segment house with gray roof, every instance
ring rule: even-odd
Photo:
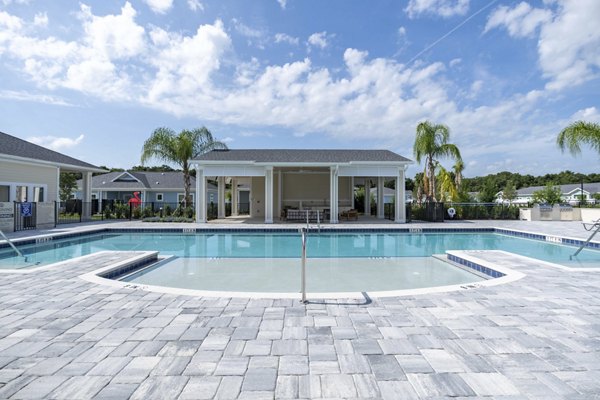
[[[60,172],[70,172],[83,173],[84,177],[89,174],[90,179],[93,172],[104,172],[104,170],[96,166],[43,147],[4,133],[0,132],[0,202],[51,202],[59,200],[58,181]]]
[[[139,192],[139,197],[143,203],[154,203],[157,207],[163,204],[177,205],[183,202],[184,194],[184,179],[183,172],[178,171],[162,172],[134,171],[126,171],[122,172],[114,172],[93,176],[91,186],[93,200],[98,200],[99,205],[98,209],[103,210],[102,203],[107,201],[111,202],[115,201],[126,203],[133,197],[135,192]],[[217,200],[217,189],[215,185],[208,183],[206,191],[206,200],[209,205],[211,201],[216,204]],[[190,195],[195,202],[196,183],[195,178],[191,177]],[[82,180],[78,182],[78,190],[75,194],[75,198],[81,199]]]
[[[412,161],[388,150],[343,150],[303,149],[299,150],[283,149],[246,149],[242,150],[214,150],[188,161],[196,170],[196,193],[207,191],[207,178],[216,179],[218,183],[218,218],[225,218],[225,183],[231,180],[233,211],[239,199],[238,190],[241,180],[249,190],[250,217],[264,219],[264,223],[272,223],[280,218],[286,218],[292,215],[304,215],[299,210],[317,211],[331,223],[338,223],[340,213],[354,208],[354,188],[368,180],[376,182],[378,187],[383,189],[385,180],[392,179],[396,181],[395,198],[405,198],[405,170]],[[405,222],[405,202],[395,202],[395,222]],[[206,207],[197,201],[196,210],[196,222],[206,222]],[[384,218],[383,195],[384,191],[380,189],[375,218]],[[365,206],[364,215],[370,215],[370,208]]]
[[[578,205],[582,195],[586,203],[593,204],[596,202],[594,195],[600,193],[600,183],[583,183],[583,192],[581,183],[573,184],[558,185],[562,193],[561,197],[563,202],[573,205]],[[537,191],[543,190],[546,186],[534,186],[532,187],[528,187],[517,190],[517,195],[516,199],[512,201],[512,204],[526,206],[533,201],[533,194]],[[503,202],[502,191],[497,193],[497,202]]]

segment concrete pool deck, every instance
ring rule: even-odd
[[[89,398],[192,399],[352,398],[419,399],[459,397],[517,399],[600,399],[600,271],[568,271],[549,267],[535,261],[491,251],[482,256],[488,261],[527,275],[518,281],[495,286],[443,293],[372,299],[370,304],[355,299],[315,300],[306,306],[293,299],[260,299],[186,296],[99,285],[82,280],[79,275],[118,261],[127,254],[75,260],[31,274],[2,274],[0,282],[0,399],[46,398],[83,399]],[[338,225],[351,228],[374,227],[497,227],[584,239],[589,234],[576,222],[477,221],[438,224],[380,225],[364,224]],[[50,231],[12,234],[10,238],[68,230],[95,229],[104,225],[62,226]],[[181,224],[117,223],[109,227],[181,227]],[[266,228],[291,227],[295,224],[275,224]],[[244,223],[244,228],[266,226]],[[232,224],[208,224],[212,228]]]

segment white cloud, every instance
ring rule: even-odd
[[[220,141],[227,144],[231,143],[235,141],[235,139],[231,137],[227,137],[220,139]]]
[[[293,45],[298,45],[299,43],[299,38],[295,37],[293,37],[284,33],[278,33],[276,34],[275,35],[275,43],[287,43]]]
[[[0,27],[12,32],[17,31],[21,29],[23,25],[23,21],[19,18],[11,15],[6,12],[0,11]],[[2,40],[2,37],[0,37],[0,40]]]
[[[244,36],[251,38],[259,38],[263,36],[264,36],[263,32],[260,30],[252,28],[246,25],[237,19],[234,18],[232,21],[237,32]]]
[[[199,11],[197,10],[204,11],[204,7],[202,3],[198,0],[187,0],[188,7],[193,11]]]
[[[544,3],[548,7],[554,7],[554,11],[548,9],[536,9],[523,2],[511,9],[505,6],[501,6],[492,13],[485,28],[486,31],[499,27],[506,27],[510,35],[516,37],[528,37],[533,35],[539,26],[538,50],[539,64],[545,78],[549,80],[545,88],[551,90],[561,90],[568,87],[576,86],[595,78],[599,75],[600,61],[598,50],[600,46],[600,32],[597,28],[597,23],[600,19],[600,2],[596,0],[557,0]]]
[[[327,47],[329,43],[328,40],[328,35],[326,31],[322,31],[324,32],[315,33],[311,34],[308,39],[308,43],[313,46],[316,47],[323,49]]]
[[[91,8],[81,4],[81,14],[80,18],[84,21],[84,27],[86,34],[85,41],[88,42],[95,52],[99,52],[101,56],[109,58],[125,58],[135,56],[143,52],[145,45],[145,32],[144,28],[135,22],[136,12],[128,1],[122,8],[120,15],[108,15],[101,17],[94,16],[91,12]]]
[[[34,17],[34,25],[40,27],[46,27],[48,24],[48,17],[46,13],[45,12],[43,13],[36,13]]]
[[[75,106],[64,99],[59,97],[43,94],[39,94],[31,93],[23,91],[5,90],[0,90],[0,98],[21,101],[37,102],[39,103],[55,105],[64,106]]]
[[[410,0],[405,10],[410,18],[414,18],[422,14],[430,14],[448,18],[457,15],[464,15],[468,12],[470,0]]]
[[[505,27],[511,36],[516,37],[531,37],[535,32],[536,28],[551,21],[552,17],[551,11],[543,9],[533,8],[526,2],[522,2],[512,9],[507,6],[500,6],[492,12],[488,19],[484,32],[487,32],[492,29],[500,27]]]
[[[460,58],[454,58],[456,59],[452,59],[449,63],[449,66],[452,68],[458,65],[462,62],[462,59]]]
[[[277,1],[282,9],[285,9],[287,4],[287,0],[277,0]]]
[[[170,10],[173,4],[173,0],[143,0],[150,8],[154,13],[160,14],[164,14]]]
[[[30,0],[1,0],[1,3],[5,6],[7,6],[13,4],[21,4],[21,5],[30,3]]]
[[[46,136],[32,137],[26,139],[35,144],[48,148],[52,150],[59,151],[72,148],[78,145],[82,142],[84,138],[83,134],[74,139],[65,137]]]
[[[600,123],[600,111],[594,106],[579,110],[572,115],[570,119],[570,122],[582,120],[583,121],[591,122]]]

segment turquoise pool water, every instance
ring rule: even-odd
[[[302,255],[300,234],[290,233],[260,234],[254,233],[208,233],[186,234],[162,233],[102,233],[76,238],[57,240],[33,245],[19,246],[28,259],[27,264],[9,248],[0,249],[0,268],[27,268],[49,264],[105,250],[154,250],[163,254],[186,258],[237,258],[241,259],[264,258],[298,258]],[[311,258],[427,257],[433,254],[442,254],[447,250],[502,250],[559,264],[574,267],[600,267],[600,251],[588,249],[582,251],[577,258],[571,261],[568,256],[575,252],[575,247],[491,233],[429,233],[419,234],[397,233],[323,233],[308,235],[307,256]]]

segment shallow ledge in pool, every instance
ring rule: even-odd
[[[148,252],[139,256],[81,275],[80,278],[93,283],[119,288],[124,288],[177,295],[186,295],[204,297],[222,297],[229,298],[233,297],[273,299],[300,299],[300,293],[290,293],[286,292],[280,293],[240,292],[196,290],[159,286],[138,284],[110,279],[110,277],[123,275],[151,262],[159,261],[160,257],[154,252]],[[487,280],[475,283],[441,286],[424,288],[387,291],[369,291],[367,296],[375,298],[407,296],[477,289],[513,282],[524,277],[523,273],[505,267],[497,266],[466,251],[449,251],[453,256],[478,265],[491,271]],[[330,293],[307,293],[307,298],[311,300],[320,299],[365,299],[365,292],[332,292]],[[498,276],[493,279],[492,274]],[[456,262],[450,262],[454,264],[461,264]],[[484,250],[477,253],[485,253]],[[464,268],[468,267],[460,265]]]

